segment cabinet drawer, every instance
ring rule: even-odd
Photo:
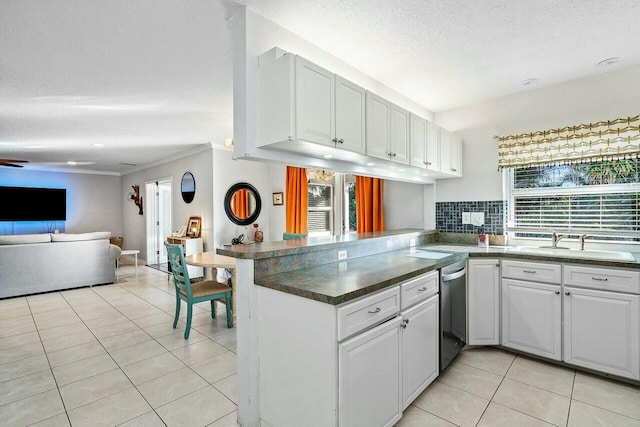
[[[640,294],[640,271],[623,270],[593,267],[588,267],[573,265],[566,265],[564,268],[564,284],[578,287],[623,292],[627,293]]]
[[[338,341],[342,340],[392,317],[399,313],[400,303],[400,291],[399,286],[394,286],[393,288],[379,292],[342,306],[337,309],[337,313]]]
[[[561,272],[561,264],[553,264],[532,262],[508,260],[504,260],[502,263],[502,277],[525,280],[530,281],[560,284],[562,279]]]
[[[439,288],[439,276],[438,271],[433,271],[405,282],[400,285],[401,301],[401,309],[403,310],[427,299],[438,292]]]

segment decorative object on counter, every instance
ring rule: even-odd
[[[275,192],[277,193],[272,193],[273,205],[283,205],[283,192]]]
[[[193,237],[196,238],[200,237],[201,229],[201,219],[202,218],[193,216],[189,218],[187,225],[187,231],[186,235],[189,237]]]
[[[254,222],[259,216],[261,209],[261,198],[256,188],[250,184],[243,182],[234,184],[230,187],[225,196],[224,205],[225,211],[229,219],[235,224],[245,226]]]
[[[139,208],[139,212],[138,213],[139,215],[143,215],[143,199],[139,192],[139,187],[138,185],[134,185],[132,186],[133,192],[128,193],[128,198],[133,201],[135,205]]]
[[[637,158],[640,154],[640,114],[636,116],[570,126],[558,129],[552,129],[528,133],[494,137],[499,141],[498,152],[498,169],[555,164],[564,164],[579,163],[603,160],[615,160],[629,158]]]
[[[196,186],[194,177],[191,172],[187,172],[182,176],[181,185],[181,193],[183,201],[188,204],[192,202],[195,196],[195,190]]]
[[[477,236],[477,240],[478,246],[483,247],[488,247],[489,245],[489,236],[488,234],[480,233]]]
[[[237,237],[232,239],[231,241],[232,245],[237,245],[245,243],[243,241],[245,237],[245,235],[243,234],[241,234]]]
[[[255,243],[259,243],[263,242],[263,231],[259,229],[259,224],[255,223],[254,222],[253,226],[255,230],[254,239]]]

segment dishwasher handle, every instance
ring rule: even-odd
[[[442,276],[442,280],[443,282],[450,281],[454,280],[463,276],[466,274],[466,268],[464,268],[456,272],[449,274],[443,274]]]

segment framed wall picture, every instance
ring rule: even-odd
[[[273,201],[273,205],[283,205],[283,192],[277,192],[272,194]]]
[[[200,237],[201,229],[201,218],[199,217],[190,217],[187,224],[187,236],[196,238]]]

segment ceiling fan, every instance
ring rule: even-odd
[[[18,163],[27,163],[29,162],[25,160],[7,159],[0,158],[0,166],[14,167],[21,168],[24,166],[20,164]]]

